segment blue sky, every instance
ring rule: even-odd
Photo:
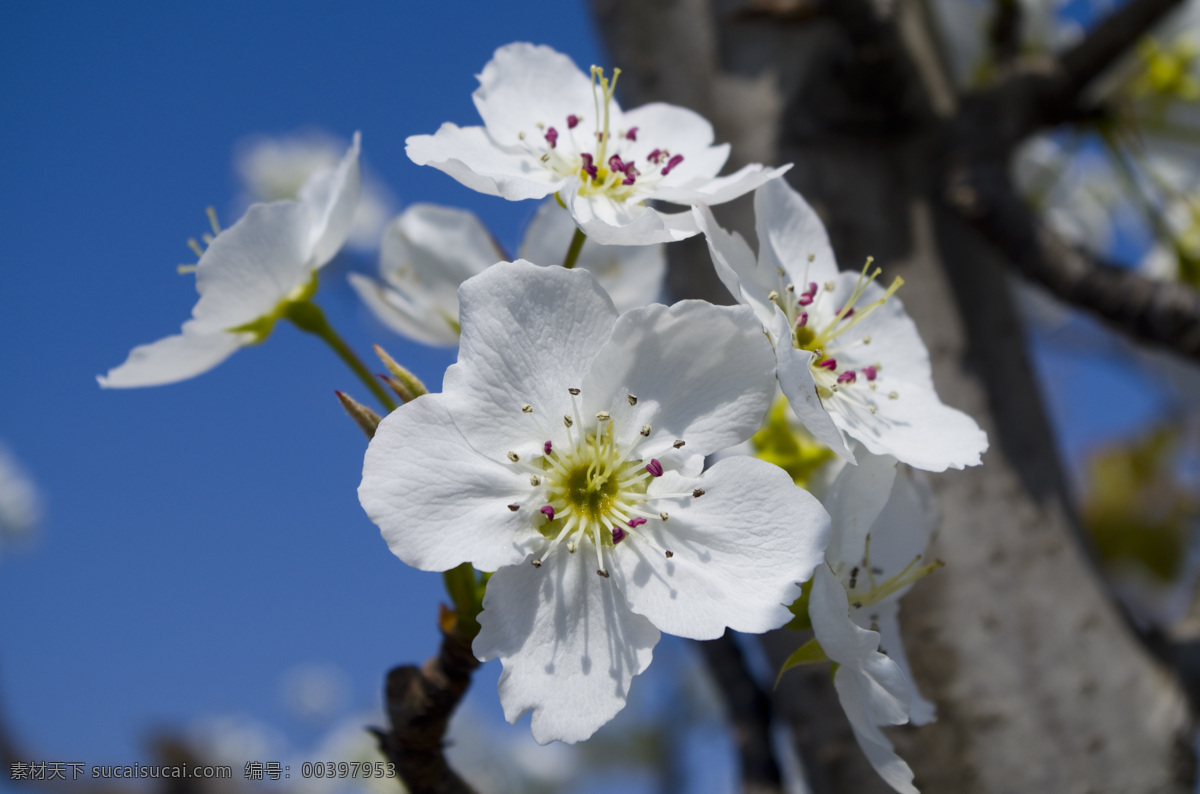
[[[384,672],[397,662],[422,660],[433,651],[441,577],[409,570],[391,555],[355,498],[365,440],[333,399],[337,387],[364,398],[363,389],[322,344],[282,324],[263,346],[247,349],[203,377],[173,386],[104,392],[93,378],[124,360],[131,347],[176,332],[196,300],[192,278],[176,275],[175,265],[194,260],[184,242],[206,230],[205,207],[212,203],[228,226],[239,190],[231,164],[235,143],[247,135],[318,126],[344,137],[362,130],[365,161],[401,199],[465,205],[479,212],[504,244],[513,247],[534,204],[513,204],[472,193],[444,175],[409,163],[402,148],[406,135],[434,131],[445,119],[471,123],[474,77],[497,46],[519,39],[552,44],[586,65],[600,58],[582,4],[546,1],[514,7],[496,3],[45,3],[5,6],[0,32],[1,198],[6,283],[0,294],[4,388],[0,395],[0,435],[43,489],[48,513],[35,547],[0,560],[0,704],[24,744],[56,759],[104,763],[147,760],[142,744],[153,726],[184,726],[201,716],[236,712],[288,727],[300,743],[316,737],[293,725],[280,698],[280,677],[298,663],[330,663],[349,674],[351,706],[374,705]],[[328,278],[317,298],[334,324],[364,357],[377,340],[436,389],[452,354],[405,343],[373,321],[341,278]]]
[[[193,260],[184,241],[205,231],[210,203],[231,224],[238,188],[232,166],[233,146],[246,135],[317,126],[344,137],[362,130],[364,161],[404,203],[422,200],[468,207],[480,214],[509,251],[536,207],[473,194],[437,170],[413,166],[402,151],[406,135],[432,132],[445,120],[474,124],[473,79],[496,47],[517,39],[551,44],[584,65],[603,62],[583,4],[543,0],[515,5],[490,2],[402,3],[9,3],[0,14],[1,208],[5,285],[0,291],[0,439],[21,459],[44,493],[48,511],[36,546],[0,560],[0,707],[21,741],[46,760],[116,763],[148,760],[142,743],[156,726],[185,727],[201,717],[238,713],[277,725],[299,744],[315,740],[322,728],[297,724],[279,696],[281,677],[300,663],[323,663],[344,670],[351,685],[345,713],[375,705],[384,672],[395,663],[422,660],[433,651],[441,577],[409,570],[391,555],[355,498],[365,440],[340,411],[333,389],[365,397],[362,388],[326,348],[282,323],[264,345],[241,351],[215,371],[178,385],[129,391],[101,391],[93,377],[122,362],[131,347],[175,333],[195,302],[192,278],[176,275],[176,264]],[[379,341],[435,389],[452,354],[401,341],[372,319],[341,278],[326,278],[317,299],[335,326],[363,356]],[[1066,396],[1069,444],[1082,445],[1134,415],[1120,393],[1110,413],[1077,410]],[[475,697],[495,715],[495,669],[480,675]],[[1141,400],[1134,425],[1161,408]]]

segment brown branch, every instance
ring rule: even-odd
[[[728,710],[729,721],[741,764],[742,791],[746,794],[781,794],[783,789],[779,766],[774,755],[770,732],[770,725],[772,716],[770,699],[748,670],[743,653],[728,630],[721,638],[698,643]]]
[[[728,16],[731,24],[759,20],[766,20],[782,24],[799,24],[806,23],[827,13],[829,9],[826,0],[751,0]]]
[[[998,164],[979,164],[957,168],[950,173],[947,199],[960,215],[1004,254],[1006,259],[1016,271],[1047,288],[1053,295],[1068,304],[1088,310],[1133,337],[1193,358],[1200,358],[1200,293],[1182,284],[1152,280],[1130,270],[1103,262],[1071,247],[1039,223],[1023,200],[1016,194],[1004,168]]]
[[[1020,53],[1023,10],[1019,0],[993,0],[994,14],[988,26],[988,40],[995,63],[1000,66],[1006,66],[1014,61]]]
[[[451,769],[443,753],[445,733],[450,717],[468,688],[472,673],[480,664],[471,651],[471,642],[455,630],[451,613],[444,609],[442,616],[443,638],[437,655],[429,659],[423,667],[403,666],[392,669],[387,676],[385,699],[392,730],[371,729],[378,739],[380,749],[396,766],[399,776],[413,794],[474,794],[474,790]]]
[[[1063,81],[1058,99],[1073,104],[1089,83],[1132,47],[1156,23],[1171,10],[1182,5],[1183,0],[1130,0],[1100,22],[1082,40],[1059,57],[1058,63]]]

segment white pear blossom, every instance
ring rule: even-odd
[[[336,136],[319,129],[307,129],[280,136],[256,135],[241,141],[236,148],[235,168],[244,190],[243,207],[252,203],[298,198],[305,182],[316,172],[336,168],[346,149],[345,142]],[[388,187],[368,169],[362,168],[359,200],[346,242],[349,247],[363,251],[377,250],[385,224],[394,215],[397,202]]]
[[[193,377],[216,366],[241,347],[262,341],[289,302],[307,300],[316,289],[316,271],[332,259],[345,242],[355,211],[359,185],[358,159],[360,142],[358,133],[338,166],[313,173],[301,189],[298,200],[284,200],[252,205],[238,222],[224,231],[217,230],[195,267],[196,287],[200,297],[181,333],[134,349],[123,364],[96,378],[102,387],[121,388],[166,384]]]
[[[1137,217],[1137,208],[1132,205],[1107,153],[1103,150],[1081,146],[1078,141],[1061,140],[1062,136],[1042,135],[1029,138],[1014,152],[1011,171],[1014,183],[1035,209],[1039,211],[1048,227],[1067,242],[1099,254],[1110,251],[1120,231],[1128,231]]]
[[[852,466],[836,459],[826,466],[823,483],[813,484],[832,517],[833,527],[825,565],[817,566],[809,599],[809,615],[815,636],[825,654],[838,665],[833,684],[861,747],[874,768],[897,791],[906,794],[916,792],[911,771],[879,727],[910,722],[918,726],[934,720],[935,708],[916,691],[899,632],[899,600],[917,580],[940,564],[925,562],[924,553],[938,520],[932,494],[918,472],[896,464],[895,458],[860,453],[859,465]]]
[[[773,356],[757,322],[748,310],[693,301],[639,308],[620,316],[590,273],[500,262],[462,285],[460,360],[446,372],[443,393],[424,395],[383,419],[366,454],[359,499],[397,557],[421,570],[445,570],[466,562],[493,574],[487,585],[474,651],[482,660],[501,658],[500,699],[510,722],[532,710],[532,734],[538,742],[584,740],[623,708],[631,679],[647,667],[661,631],[693,638],[715,638],[727,628],[758,633],[786,623],[791,603],[823,553],[829,519],[816,500],[776,467],[748,457],[725,459],[702,473],[705,456],[753,434],[773,395]]]
[[[729,156],[729,144],[714,146],[712,124],[691,110],[657,102],[624,112],[613,97],[619,69],[609,78],[596,66],[588,77],[568,57],[546,46],[516,43],[499,48],[482,72],[473,100],[486,126],[462,128],[447,122],[435,134],[408,137],[407,153],[415,163],[437,167],[472,189],[516,201],[558,194],[581,230],[600,244],[648,244],[685,239],[698,232],[690,212],[666,213],[645,204],[652,199],[677,204],[717,204],[736,198],[786,170],[750,165],[722,178],[717,176]]]
[[[351,284],[381,322],[400,334],[430,345],[456,345],[460,334],[457,290],[462,282],[507,257],[478,218],[470,211],[428,204],[414,204],[389,224],[381,246],[380,265],[381,281],[356,273],[349,274]],[[666,266],[663,246],[602,246],[589,239],[582,248],[575,266],[593,272],[620,312],[653,302],[661,292]],[[575,226],[569,215],[552,200],[543,203],[527,230],[519,252],[520,258],[542,266],[561,262],[571,242]]]
[[[845,435],[860,441],[872,454],[889,454],[917,468],[934,471],[980,464],[980,454],[987,449],[987,437],[970,416],[941,403],[933,387],[928,353],[915,326],[894,294],[903,282],[897,278],[887,290],[875,283],[879,270],[870,271],[870,261],[861,273],[839,272],[824,227],[814,210],[782,179],[762,185],[754,194],[760,250],[757,259],[740,235],[728,233],[719,226],[706,206],[694,209],[697,221],[704,230],[717,273],[732,295],[756,312],[772,339],[777,356],[779,385],[801,421],[816,438],[847,459],[855,460]]]

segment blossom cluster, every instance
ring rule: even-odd
[[[352,287],[386,326],[423,344],[459,347],[439,393],[428,393],[413,379],[396,388],[404,403],[381,418],[362,412],[373,435],[363,463],[359,500],[395,555],[417,570],[452,571],[466,564],[487,574],[472,648],[480,660],[501,659],[500,700],[510,722],[528,712],[538,742],[585,740],[624,707],[633,678],[648,667],[661,632],[699,640],[802,623],[815,635],[783,669],[808,659],[836,661],[835,686],[868,760],[898,792],[915,791],[910,772],[879,726],[932,720],[935,709],[916,692],[898,632],[898,599],[938,563],[925,559],[937,514],[924,472],[978,465],[988,439],[969,416],[940,402],[933,385],[928,353],[899,297],[900,277],[884,286],[880,267],[840,270],[817,212],[783,179],[787,169],[752,165],[720,177],[730,147],[715,144],[711,124],[694,112],[662,103],[623,111],[614,96],[619,72],[583,71],[548,46],[503,46],[483,69],[473,98],[484,125],[442,128],[406,140],[410,159],[442,170],[469,188],[511,200],[546,199],[511,262],[479,219],[463,210],[415,203],[382,230],[379,278],[352,273]],[[280,318],[335,341],[313,314],[318,270],[337,254],[354,226],[360,183],[358,134],[344,156],[299,180],[297,194],[254,205],[228,230],[214,226],[194,268],[200,299],[180,334],[133,350],[126,362],[98,380],[107,387],[155,385],[188,378],[214,366],[241,346],[261,342]],[[690,300],[663,304],[664,244],[702,234],[735,307]],[[710,207],[753,191],[759,251],[720,226]],[[813,451],[821,467],[800,474],[766,454],[734,454],[738,449],[762,452],[764,433]]]

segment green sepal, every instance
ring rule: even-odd
[[[302,286],[296,289],[276,305],[271,312],[243,325],[229,329],[229,333],[248,333],[254,336],[253,344],[259,344],[267,338],[278,320],[286,316],[298,325],[302,322],[296,319],[297,306],[310,305],[309,300],[316,294],[318,287],[318,273],[314,270],[309,280]],[[303,308],[298,311],[303,315]]]
[[[835,454],[828,447],[807,434],[800,435],[789,421],[787,399],[781,398],[775,401],[764,423],[751,439],[756,457],[784,469],[798,486],[805,487],[815,470]]]
[[[812,627],[808,612],[809,599],[812,586],[812,579],[801,584],[801,594],[788,608],[793,615],[792,620],[785,624],[783,628],[799,631],[810,630]]]
[[[802,664],[821,663],[831,661],[815,637],[813,637],[801,646],[786,659],[781,667],[776,679],[774,686],[777,687],[783,675],[789,670]]]
[[[466,640],[473,640],[479,631],[478,615],[481,610],[482,598],[488,574],[484,575],[484,581],[480,582],[473,567],[468,563],[463,563],[455,568],[445,571],[443,575],[445,586],[453,604],[457,622],[457,630]]]

